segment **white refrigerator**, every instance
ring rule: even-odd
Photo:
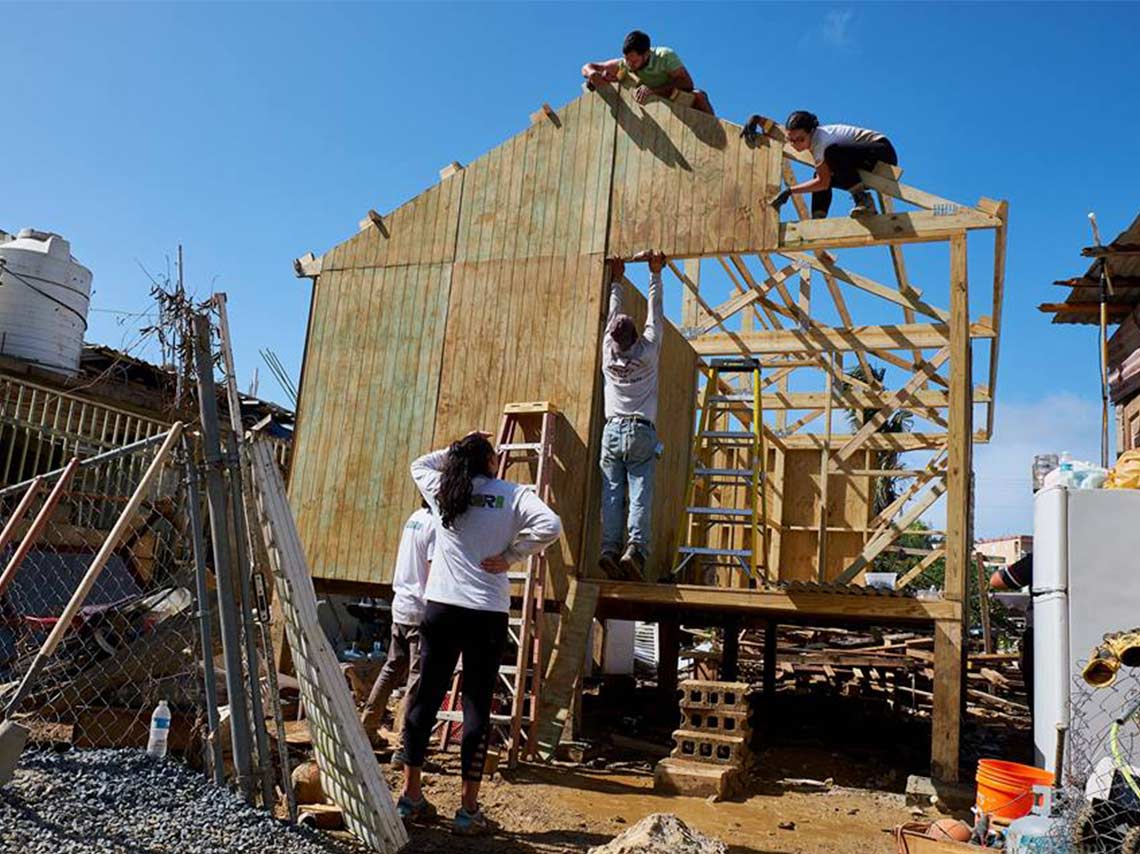
[[[1060,486],[1039,491],[1035,497],[1032,593],[1033,601],[1034,702],[1033,713],[1036,765],[1054,771],[1057,724],[1069,725],[1071,683],[1105,633],[1140,626],[1140,490],[1071,490]],[[1107,729],[1113,717],[1106,708],[1103,721],[1082,720],[1080,725],[1088,731]]]

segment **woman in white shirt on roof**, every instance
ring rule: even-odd
[[[420,687],[407,715],[400,755],[405,767],[405,786],[396,806],[406,822],[431,818],[436,812],[422,795],[420,776],[430,735],[459,657],[463,658],[462,703],[464,721],[461,747],[462,805],[455,815],[453,830],[464,835],[488,832],[489,824],[478,806],[478,794],[489,735],[492,697],[506,643],[510,602],[508,568],[545,548],[561,535],[560,519],[531,489],[497,478],[498,457],[486,434],[475,432],[439,451],[424,455],[411,464],[412,476],[432,511],[437,530],[432,565],[424,595],[426,605],[420,629],[421,670]]]
[[[851,191],[855,204],[851,216],[863,216],[877,213],[874,200],[859,176],[859,170],[870,171],[880,162],[898,166],[898,156],[889,138],[877,131],[846,124],[820,125],[817,117],[808,111],[795,111],[788,118],[785,126],[788,141],[797,152],[810,150],[817,171],[813,178],[785,189],[770,202],[778,210],[794,193],[811,193],[812,219],[827,217],[832,199],[832,188]]]

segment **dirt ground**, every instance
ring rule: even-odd
[[[914,817],[904,803],[905,778],[890,780],[872,776],[862,784],[888,785],[898,791],[871,790],[850,785],[861,772],[859,767],[818,749],[774,749],[764,752],[745,794],[730,801],[713,803],[705,799],[656,795],[653,791],[652,762],[642,760],[606,762],[604,767],[527,765],[485,781],[481,799],[486,813],[501,827],[492,837],[465,840],[450,834],[450,818],[459,804],[458,757],[435,755],[445,769],[440,773],[425,773],[425,794],[441,812],[436,825],[412,828],[410,849],[419,852],[541,852],[545,854],[580,852],[604,843],[653,812],[671,812],[702,833],[726,842],[732,854],[843,854],[892,851],[889,829]],[[832,768],[836,785],[824,792],[787,791],[779,781],[786,777],[818,776],[820,768]],[[389,775],[394,788],[398,786],[398,776]]]

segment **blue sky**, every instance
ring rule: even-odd
[[[180,242],[185,246],[188,283],[200,293],[228,291],[242,383],[260,366],[262,395],[281,397],[256,352],[271,347],[297,376],[309,297],[307,282],[293,278],[291,260],[306,251],[322,252],[350,235],[367,209],[389,210],[434,182],[440,168],[454,159],[466,163],[523,128],[542,101],[558,105],[578,95],[582,61],[616,55],[624,32],[636,26],[678,51],[721,115],[739,122],[754,110],[778,117],[805,106],[827,120],[859,123],[885,131],[897,145],[909,183],[967,203],[986,196],[1010,200],[1011,222],[996,441],[978,456],[979,536],[1027,526],[1029,516],[1024,487],[1033,451],[1055,449],[1096,457],[1099,409],[1093,328],[1051,326],[1034,306],[1064,295],[1051,281],[1084,270],[1078,249],[1090,242],[1086,213],[1096,209],[1105,237],[1115,235],[1136,216],[1140,112],[1135,109],[1140,4],[787,4],[168,4],[5,5],[0,77],[3,82],[4,175],[0,197],[0,228],[32,227],[61,231],[95,276],[89,339],[118,346],[135,342],[141,321],[124,313],[147,311],[149,283],[141,268],[164,273]],[[912,270],[936,297],[945,267],[920,255]],[[985,251],[973,257],[970,274],[980,283],[987,261]]]

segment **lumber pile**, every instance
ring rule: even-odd
[[[933,692],[933,637],[930,633],[908,632],[878,633],[829,628],[784,627],[778,630],[776,681],[776,691],[808,695],[831,695],[878,701],[893,711],[924,718],[931,715]],[[992,723],[1028,730],[1031,719],[1016,653],[977,653],[968,655],[967,684],[968,719],[978,723]],[[739,644],[739,668],[741,676],[758,685],[762,679],[763,657],[763,629],[749,629],[741,633]]]

